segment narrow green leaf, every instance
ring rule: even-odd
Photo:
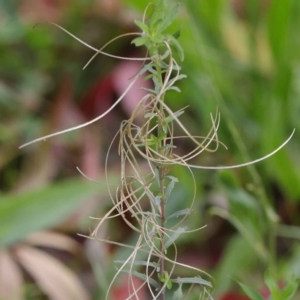
[[[164,60],[169,56],[170,52],[168,49],[161,57],[161,60]]]
[[[272,298],[272,300],[281,300],[281,292],[278,286],[277,280],[273,277],[269,268],[269,270],[266,271],[264,277],[265,282],[271,292]]]
[[[170,115],[166,118],[165,119],[164,121],[166,124],[171,122],[175,119],[174,117],[180,118],[178,117],[180,116],[185,112],[183,111],[179,111],[175,113],[173,114],[175,115]]]
[[[170,149],[174,149],[178,147],[175,146],[170,144],[167,144],[162,148],[168,150]]]
[[[152,89],[145,88],[141,87],[143,88],[140,88],[140,90],[144,90],[152,94],[155,94],[156,96],[156,91]]]
[[[143,80],[144,82],[152,78],[154,78],[152,77],[156,75],[153,74],[149,74],[143,78]]]
[[[136,20],[134,21],[137,26],[143,31],[148,34],[149,34],[149,27],[144,23],[138,20]]]
[[[85,180],[74,179],[60,182],[35,191],[14,195],[1,196],[0,205],[0,246],[8,246],[21,240],[32,232],[44,230],[56,225],[70,215],[75,210],[78,205],[92,196],[99,194],[101,190],[105,191],[105,185],[101,186],[91,183]]]
[[[154,168],[155,176],[156,180],[159,188],[160,188],[160,175],[159,168],[157,167]]]
[[[176,232],[175,232],[169,237],[168,238],[166,242],[165,243],[165,249],[167,249],[177,240],[180,235],[186,231],[186,228],[180,228],[182,227],[178,228]]]
[[[208,281],[203,279],[200,277],[192,277],[188,278],[182,278],[172,279],[173,284],[174,283],[181,284],[186,284],[184,283],[191,284],[196,284],[203,285],[207,286],[212,287],[212,286],[211,282]]]
[[[171,182],[168,185],[165,190],[165,195],[166,199],[169,199],[171,193],[174,188],[176,183],[179,182],[178,179],[172,176],[167,176],[170,180],[171,178]]]
[[[176,40],[177,39],[181,36],[182,26],[173,34],[173,36]]]
[[[157,207],[156,200],[155,196],[150,193],[149,191],[145,191],[146,195],[147,195],[149,200],[151,201],[155,208]]]
[[[192,209],[185,209],[178,211],[174,213],[167,217],[167,220],[173,218],[178,218],[180,216],[184,216],[190,214],[192,211]]]
[[[291,276],[293,277],[286,280],[286,285],[283,290],[282,293],[282,299],[287,300],[291,300],[294,295],[295,294],[297,290],[299,285],[300,279],[295,277],[296,276]]]
[[[154,87],[156,95],[159,94],[161,86],[159,82],[157,77],[153,77],[152,79],[154,84]]]
[[[164,140],[166,137],[166,132],[161,132],[157,138],[157,142]]]
[[[286,59],[286,55],[288,52],[286,47],[288,46],[287,39],[291,29],[289,27],[291,23],[290,21],[293,1],[289,0],[272,0],[271,3],[268,16],[268,22],[269,40],[272,51],[275,59],[275,63],[282,63],[282,59]]]
[[[180,44],[176,38],[172,35],[168,35],[170,34],[166,35],[166,36],[170,43],[171,47],[173,47],[173,48],[178,55],[181,61],[185,60],[184,59],[184,52]]]
[[[144,66],[139,73],[139,75],[141,75],[145,73],[147,71],[148,71],[155,74],[157,73],[155,69],[153,67],[153,63],[151,63],[153,62],[149,63],[145,65]]]
[[[173,86],[170,87],[166,89],[169,90],[174,90],[179,93],[182,91],[178,88],[179,87]]]
[[[251,298],[251,300],[265,300],[263,296],[262,296],[256,291],[250,287],[249,287],[246,285],[240,282],[237,283],[242,287],[242,288],[244,292],[245,292],[247,296]]]
[[[170,67],[168,64],[163,61],[160,61],[160,65],[162,69],[164,69],[168,70]],[[176,71],[180,71],[181,69],[182,68],[176,65],[173,65],[172,68],[172,70]]]
[[[157,114],[155,113],[146,113],[144,116],[144,118],[150,118],[157,117]]]
[[[139,278],[146,282],[149,282],[151,286],[152,285],[155,289],[155,290],[159,290],[160,286],[156,281],[151,278],[148,277],[144,274],[136,271],[130,270],[121,270],[121,272],[125,273],[130,274]]]

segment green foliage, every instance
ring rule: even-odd
[[[6,247],[20,241],[30,233],[47,229],[52,227],[66,219],[76,208],[81,203],[89,197],[99,194],[99,186],[78,180],[67,180],[64,182],[57,183],[39,190],[20,194],[1,196],[0,207],[0,247]]]
[[[271,270],[269,270],[265,272],[265,277],[264,279],[266,284],[270,291],[271,295],[269,299],[270,300],[291,300],[297,291],[300,279],[295,277],[296,276],[292,276],[289,278],[285,278],[286,283],[282,290],[280,288],[278,282],[272,275],[270,271]],[[238,282],[246,294],[246,295],[250,297],[251,300],[264,300],[265,298],[261,296],[258,292],[246,285],[242,283]]]
[[[264,1],[250,0],[235,6],[223,0],[181,1],[185,13],[176,15],[179,9],[178,4],[157,0],[148,9],[143,20],[134,22],[143,33],[133,42],[137,46],[145,46],[155,58],[158,53],[161,57],[160,66],[163,77],[167,73],[169,53],[164,42],[169,44],[182,62],[181,67],[172,65],[173,74],[182,68],[189,79],[177,82],[170,80],[165,99],[175,114],[165,115],[161,123],[162,132],[155,131],[139,144],[140,150],[153,149],[176,150],[175,146],[168,142],[162,147],[163,141],[168,137],[173,123],[178,131],[178,118],[193,131],[205,130],[210,122],[207,117],[218,105],[221,113],[221,122],[218,129],[219,137],[228,147],[229,151],[219,151],[217,155],[203,154],[196,163],[207,165],[228,165],[234,162],[245,162],[271,151],[284,141],[293,127],[299,128],[299,48],[298,30],[300,23],[300,1],[271,1],[269,6],[263,6]],[[299,277],[299,251],[295,249],[294,239],[299,237],[299,225],[296,206],[300,196],[299,173],[299,135],[295,135],[287,147],[270,159],[256,166],[227,173],[227,178],[214,181],[214,173],[205,171],[195,172],[198,188],[196,198],[199,202],[193,212],[183,204],[191,202],[193,186],[187,171],[174,166],[172,175],[180,180],[180,186],[169,178],[164,181],[169,193],[166,225],[170,228],[183,218],[188,228],[198,227],[206,222],[210,225],[204,232],[180,235],[178,239],[176,230],[164,239],[168,247],[168,254],[173,255],[172,241],[176,241],[180,253],[192,251],[211,251],[208,261],[214,260],[214,248],[225,249],[219,262],[211,267],[217,282],[215,296],[220,296],[234,287],[232,277],[241,279],[249,295],[259,296],[249,286],[261,287],[260,275],[263,270],[272,266],[273,275],[265,280],[279,297],[290,299],[299,297],[296,293],[298,281],[291,276],[287,270],[294,270]],[[32,29],[33,24],[26,25],[17,19],[19,10],[17,1],[5,1],[3,5],[4,23],[0,30],[1,42],[0,123],[0,170],[1,191],[0,216],[3,207],[11,207],[1,223],[0,235],[5,247],[23,240],[28,233],[55,226],[89,195],[96,193],[95,186],[79,184],[78,189],[60,185],[52,184],[39,192],[27,192],[22,195],[14,195],[20,174],[33,177],[20,167],[20,161],[31,161],[30,157],[40,155],[40,152],[20,152],[17,148],[23,139],[29,140],[41,134],[44,127],[46,106],[51,103],[65,71],[75,75],[71,79],[75,86],[74,99],[86,92],[88,84],[93,83],[99,74],[112,69],[108,59],[90,66],[89,72],[80,72],[81,64],[91,53],[78,48],[67,38],[43,23]],[[66,28],[96,46],[115,32],[116,20],[109,20],[109,16],[94,18],[90,5],[93,1],[75,1],[62,20]],[[156,212],[145,211],[142,216],[159,221],[159,208],[162,201],[162,193],[158,190],[161,175],[155,165],[153,170],[156,174],[152,192],[146,191],[146,196]],[[206,202],[212,192],[217,192],[223,200],[211,210],[237,228],[238,234],[227,236],[228,227],[214,218],[205,220],[203,211],[210,202]],[[156,62],[152,61],[142,66],[145,78],[153,80],[153,89],[146,89],[150,94],[158,95],[160,90]],[[122,2],[133,8],[144,9],[149,1],[127,0]],[[160,114],[148,111],[142,115],[154,124],[158,124]],[[182,299],[185,285],[180,284],[177,290],[173,281],[174,299]],[[135,268],[142,271],[146,258],[131,262]],[[280,297],[277,283],[278,278],[287,279]],[[158,245],[157,231],[149,229],[149,234]],[[191,146],[189,142],[177,145],[179,152]],[[280,234],[280,247],[276,247],[276,234]],[[16,204],[8,204],[7,199],[16,200]],[[123,49],[121,41],[114,50]],[[293,226],[276,224],[287,221]],[[191,105],[184,113],[179,109]],[[277,252],[279,263],[271,252]],[[142,213],[133,213],[132,217],[139,217]],[[90,28],[97,27],[96,31],[90,34]],[[129,238],[131,246],[137,241]],[[80,185],[85,193],[78,193]],[[6,191],[12,191],[11,195],[5,195]]]
[[[240,285],[246,294],[248,296],[249,296],[251,300],[264,300],[264,297],[263,297],[256,291],[252,288],[244,284],[239,282]]]
[[[178,54],[182,61],[184,57],[183,51],[177,39],[180,35],[180,31],[178,31],[173,35],[168,34],[164,34],[164,32],[174,21],[178,13],[179,9],[179,4],[175,4],[171,9],[170,7],[170,3],[166,1],[157,1],[152,5],[154,6],[152,14],[150,20],[149,25],[141,21],[135,20],[135,24],[143,31],[143,35],[133,40],[132,42],[136,47],[145,46],[147,47],[149,51],[151,56],[158,54],[158,49],[164,46],[164,42],[167,41],[174,49]]]

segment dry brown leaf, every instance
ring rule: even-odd
[[[73,253],[77,251],[80,247],[79,243],[78,243],[73,239],[67,236],[60,233],[52,232],[37,232],[29,235],[25,240],[26,242],[31,244],[35,246],[39,246],[53,248],[61,250],[64,250]]]
[[[22,292],[23,282],[21,271],[9,253],[5,249],[0,249],[0,299],[5,300],[23,300]]]
[[[73,272],[67,268],[60,262],[49,255],[42,252],[42,251],[26,246],[20,246],[15,251],[16,256],[25,269],[29,272],[43,292],[52,300],[64,300],[68,299],[77,300],[89,300],[90,298],[87,292]]]

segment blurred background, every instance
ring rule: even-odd
[[[140,63],[109,58],[99,55],[85,70],[81,69],[95,52],[48,22],[55,22],[93,47],[99,48],[117,35],[137,31],[133,19],[140,19],[148,1],[144,0],[16,0],[8,1],[2,0],[0,6],[0,300],[31,299],[76,300],[103,299],[115,271],[113,261],[126,256],[124,249],[99,243],[78,235],[88,235],[98,222],[88,217],[100,218],[111,206],[104,178],[104,167],[106,152],[123,119],[128,118],[143,94],[137,87],[148,83],[139,82],[117,107],[103,119],[88,127],[19,149],[20,145],[39,137],[88,121],[104,112],[125,90],[130,78],[138,72]],[[219,138],[229,148],[199,157],[193,163],[207,166],[239,164],[259,158],[273,151],[287,139],[295,127],[296,131],[288,145],[270,158],[255,165],[228,171],[196,170],[197,192],[194,210],[184,225],[191,229],[208,225],[205,229],[186,235],[178,240],[179,260],[201,268],[212,275],[215,280],[214,300],[247,300],[236,280],[247,283],[268,299],[268,290],[263,280],[264,273],[270,266],[270,256],[277,258],[271,263],[276,272],[279,286],[283,287],[291,274],[300,275],[300,213],[299,209],[300,193],[300,118],[300,41],[298,32],[300,27],[300,2],[295,0],[186,0],[181,2],[180,15],[168,31],[175,32],[182,26],[180,41],[185,54],[181,72],[189,76],[180,82],[181,94],[171,90],[166,99],[174,111],[189,105],[181,119],[192,132],[205,136],[211,126],[210,113],[214,114],[218,107],[221,114]],[[180,181],[176,188],[170,209],[175,211],[186,207],[193,194],[189,172],[183,168],[175,167],[173,172]],[[100,236],[131,244],[135,235],[120,221],[115,220],[101,228]],[[145,52],[132,46],[130,37],[125,37],[110,44],[106,51],[115,55],[142,58]],[[118,181],[120,167],[116,142],[112,147],[109,165],[109,179],[112,184]],[[128,296],[126,277],[121,277],[113,289],[111,299],[124,299]],[[83,177],[75,167],[99,183],[95,183]],[[180,145],[183,151],[192,146],[187,143]],[[147,291],[141,291],[141,299],[147,299]],[[270,219],[274,224],[270,233]]]

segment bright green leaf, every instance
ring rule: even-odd
[[[172,35],[168,35],[170,34],[166,35],[171,45],[171,47],[173,47],[175,51],[179,56],[180,60],[183,61],[184,59],[184,53],[182,48],[180,44],[176,38]]]
[[[256,291],[250,287],[249,287],[246,285],[242,283],[238,282],[240,286],[241,286],[243,290],[246,294],[247,296],[251,298],[251,300],[265,300],[263,296],[262,296]]]
[[[277,280],[273,277],[269,268],[269,270],[266,271],[264,277],[265,282],[271,292],[272,298],[272,300],[281,300],[281,292],[278,286]]]
[[[149,43],[149,38],[147,37],[140,37],[133,39],[131,43],[134,44],[135,44],[136,47],[139,47],[145,45],[148,41]]]
[[[292,278],[288,278],[286,281],[286,285],[282,291],[282,299],[287,300],[292,300],[292,298],[296,292],[297,291],[300,280],[300,279],[295,277],[296,276],[292,276]]]
[[[179,5],[178,3],[171,9],[166,11],[165,9],[163,16],[163,17],[155,21],[152,25],[152,31],[156,33],[160,33],[162,32],[174,22],[175,18],[178,13],[179,9]]]
[[[135,20],[135,24],[143,31],[148,34],[149,34],[149,30],[148,26],[144,23],[138,20]]]

